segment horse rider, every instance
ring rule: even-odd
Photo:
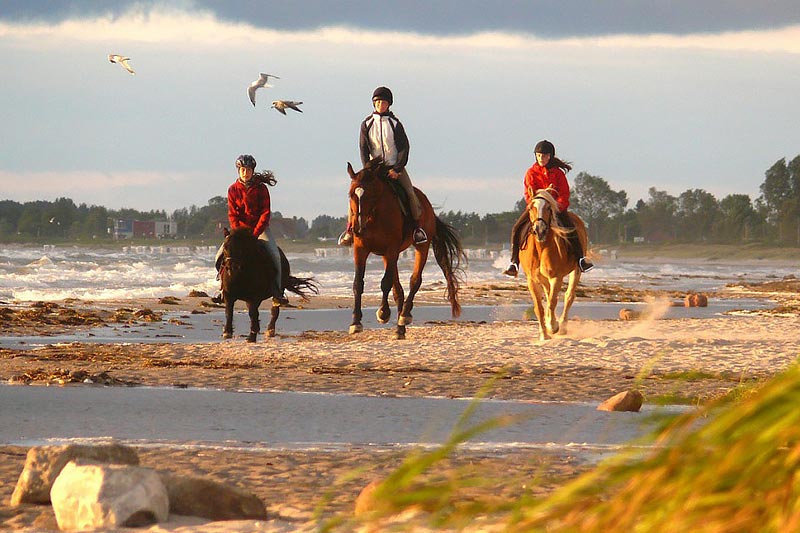
[[[421,244],[427,241],[428,237],[420,225],[420,219],[422,215],[422,208],[406,169],[410,145],[402,123],[389,109],[393,102],[393,94],[389,88],[382,86],[374,90],[372,100],[374,111],[361,124],[359,141],[362,166],[366,166],[370,160],[378,158],[391,167],[389,171],[389,177],[398,181],[407,194],[413,219],[416,227],[413,234],[414,244]],[[353,242],[352,227],[353,212],[348,208],[348,222],[346,230],[339,237],[338,244],[350,246]]]
[[[251,228],[260,245],[264,248],[274,265],[276,274],[273,283],[273,305],[285,305],[289,303],[284,294],[284,290],[281,285],[282,275],[280,252],[270,229],[271,205],[270,195],[267,185],[274,186],[277,181],[270,171],[255,174],[256,160],[252,155],[244,154],[237,157],[235,164],[238,174],[238,178],[228,189],[228,217],[232,230],[245,226]],[[221,245],[214,260],[219,272],[223,247]],[[220,294],[214,298],[220,299]]]
[[[534,151],[536,160],[526,173],[524,179],[524,195],[526,204],[530,204],[537,190],[550,188],[559,206],[558,218],[561,225],[565,228],[574,230],[574,225],[567,213],[569,205],[570,188],[565,173],[572,169],[571,164],[556,157],[554,144],[547,140],[543,140],[536,144]],[[518,274],[520,241],[523,233],[527,233],[530,222],[526,209],[512,228],[511,237],[512,254],[510,266],[502,273],[516,278]],[[568,239],[570,252],[576,259],[581,272],[587,272],[595,266],[585,258],[583,249],[576,231],[570,231]]]

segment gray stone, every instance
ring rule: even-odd
[[[94,462],[135,465],[139,465],[139,457],[135,450],[127,446],[115,444],[89,446],[73,444],[62,446],[41,446],[31,448],[28,452],[25,465],[10,500],[11,505],[15,506],[24,503],[37,503],[46,504],[50,502],[50,491],[53,483],[65,465],[72,460],[86,460]]]
[[[640,391],[632,390],[619,393],[601,403],[596,409],[600,411],[622,411],[637,412],[641,409],[643,402],[643,396]]]
[[[136,466],[113,464],[78,464],[72,461],[65,465],[53,484],[51,492],[52,505],[59,527],[63,531],[72,531],[124,527],[139,527],[168,520],[169,502],[167,492],[159,474],[155,470]]]
[[[258,497],[249,492],[239,488],[225,485],[207,479],[169,474],[163,474],[162,478],[168,492],[170,513],[207,518],[213,520],[233,520],[246,519],[267,520],[267,514],[265,505]]]

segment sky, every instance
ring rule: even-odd
[[[78,203],[144,210],[204,206],[236,179],[234,160],[239,153],[253,153],[260,169],[273,169],[279,182],[271,191],[273,208],[286,216],[345,215],[349,162],[359,169],[358,128],[371,109],[373,88],[384,84],[394,91],[393,111],[403,123],[411,143],[408,172],[438,210],[489,213],[511,210],[522,195],[522,177],[533,161],[533,146],[544,137],[555,144],[558,156],[573,163],[570,181],[581,171],[605,179],[613,190],[626,190],[630,208],[653,187],[676,196],[689,189],[704,189],[720,199],[732,193],[758,197],[765,170],[780,158],[800,155],[800,5],[797,1],[649,0],[583,1],[353,0],[344,5],[327,1],[101,1],[2,0],[0,10],[0,200],[31,201],[67,197]],[[245,89],[262,71],[281,77],[259,92],[253,108]],[[281,115],[269,106],[273,99],[303,100],[303,113]],[[134,76],[106,59],[111,52],[129,56]]]

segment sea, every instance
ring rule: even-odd
[[[185,297],[192,290],[213,294],[219,285],[213,263],[217,247],[167,245],[106,248],[75,246],[40,245],[0,245],[0,301],[57,301],[69,298],[96,301],[138,298]],[[596,262],[597,268],[583,276],[582,283],[588,285],[613,284],[629,288],[686,291],[713,291],[732,283],[774,280],[798,273],[800,263],[765,261],[732,262],[701,260],[641,260],[621,258],[615,249],[600,249]],[[348,295],[352,294],[353,268],[349,249],[328,247],[306,252],[287,253],[293,275],[313,278],[318,282],[321,295]],[[509,252],[476,248],[466,250],[469,261],[464,267],[466,284],[480,284],[505,281],[509,279],[501,273],[509,262]],[[365,293],[378,295],[383,269],[381,257],[370,256],[365,282]],[[441,286],[445,279],[431,254],[423,275],[423,288]],[[401,279],[407,281],[413,267],[413,254],[407,251],[400,259]]]

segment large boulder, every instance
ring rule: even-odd
[[[361,490],[356,499],[354,513],[356,517],[361,516],[374,511],[378,508],[378,505],[375,497],[375,493],[381,482],[380,480],[373,480]]]
[[[63,531],[128,527],[138,527],[168,520],[169,503],[166,489],[159,474],[155,470],[136,466],[113,464],[81,464],[71,461],[63,468],[53,484],[50,497],[59,528]]]
[[[169,512],[175,514],[201,517],[213,520],[235,520],[246,519],[267,520],[267,514],[265,505],[258,497],[242,489],[221,484],[207,479],[169,474],[163,474],[162,479],[167,490],[169,501]]]
[[[601,403],[596,409],[600,411],[624,411],[637,412],[641,409],[643,402],[643,397],[642,393],[636,390],[622,392],[615,395]]]
[[[72,444],[60,446],[46,446],[32,447],[27,454],[25,465],[10,500],[11,505],[16,506],[25,503],[36,503],[45,504],[50,503],[50,491],[53,483],[65,465],[72,460],[84,460],[93,462],[134,465],[139,465],[139,456],[133,448],[119,444],[97,445],[92,446]]]

